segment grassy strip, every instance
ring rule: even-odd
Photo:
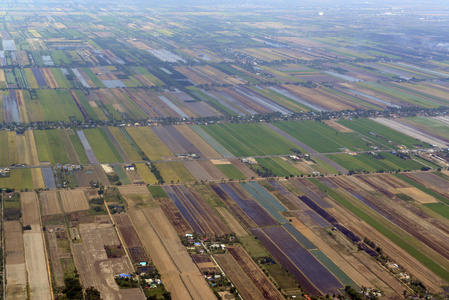
[[[340,195],[340,194],[329,188],[315,178],[308,179],[317,186],[321,190],[326,193],[334,199],[341,205],[356,215],[367,223],[404,250],[416,259],[422,263],[426,266],[436,274],[445,280],[449,282],[449,272],[436,263],[425,255],[419,251],[413,246],[408,243],[403,239],[391,231],[383,225]]]
[[[153,198],[169,198],[169,197],[165,191],[161,186],[148,186],[148,188]]]
[[[231,179],[246,179],[247,177],[239,170],[233,165],[231,164],[222,164],[220,165],[215,165],[216,167],[224,173],[224,175]]]
[[[449,206],[443,203],[427,203],[422,205],[430,209],[440,215],[447,219],[449,219]]]

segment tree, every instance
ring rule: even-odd
[[[99,300],[101,299],[100,294],[100,292],[96,289],[92,287],[91,287],[87,289],[86,290],[85,295],[85,299],[88,300]]]

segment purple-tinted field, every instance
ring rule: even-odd
[[[245,227],[250,228],[256,227],[256,225],[245,213],[232,199],[222,188],[216,184],[211,184],[210,186],[211,188],[227,206],[232,212],[242,223]]]
[[[40,69],[38,68],[31,68],[33,74],[39,87],[39,88],[46,87],[48,86],[46,81]]]
[[[185,151],[191,153],[195,153],[201,157],[203,157],[204,156],[198,148],[194,145],[183,135],[173,126],[164,126],[164,128],[181,146]]]
[[[219,185],[223,191],[225,191],[238,205],[257,225],[261,227],[266,226],[273,226],[278,224],[256,201],[252,199],[247,197],[239,190],[237,185],[234,185],[231,189],[231,184],[219,183]],[[239,191],[239,193],[236,192]]]
[[[13,122],[19,123],[21,122],[19,110],[15,91],[10,91],[9,97],[8,95],[3,96],[3,104],[5,120],[6,123]]]
[[[299,244],[283,227],[271,227],[260,229],[252,229],[251,232],[256,235],[262,244],[284,268],[286,268],[306,291],[314,295],[325,294],[339,294],[338,289],[344,288],[342,283],[335,278],[313,255]]]
[[[170,198],[176,206],[179,211],[180,211],[182,215],[189,224],[193,230],[193,231],[198,233],[202,233],[202,229],[187,209],[180,200],[173,189],[169,186],[164,186],[164,189],[169,196]]]
[[[183,186],[171,186],[172,189],[178,199],[179,199],[183,206],[189,213],[193,218],[200,229],[199,233],[210,235],[217,235],[219,236],[230,233],[229,229],[226,226],[205,201],[199,195],[195,195],[191,194],[187,188]]]

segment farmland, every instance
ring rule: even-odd
[[[449,57],[446,32],[449,9],[440,3],[338,3],[330,1],[320,3],[273,1],[268,5],[237,3],[169,3],[98,1],[92,4],[43,0],[0,2],[0,170],[4,284],[6,299],[245,299],[324,298],[372,299],[448,299],[449,271]]]

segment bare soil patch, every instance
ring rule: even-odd
[[[64,211],[67,212],[73,212],[83,210],[87,210],[90,208],[83,190],[61,190],[60,193],[61,198]]]
[[[323,122],[327,125],[336,130],[343,133],[347,133],[354,132],[353,130],[336,122],[333,120],[324,120]]]
[[[147,185],[128,185],[126,186],[121,186],[120,185],[119,190],[122,195],[137,194],[151,194],[146,186]]]
[[[62,212],[59,201],[57,192],[55,191],[44,191],[39,194],[40,201],[42,209],[42,215],[45,216],[50,215],[59,214]]]
[[[22,218],[22,222],[23,226],[31,225],[33,232],[40,231],[40,218],[38,201],[37,196],[35,192],[26,192],[21,194],[21,198]]]
[[[48,278],[47,261],[45,254],[44,245],[42,234],[39,229],[39,232],[25,232],[23,236],[24,240],[25,257],[26,261],[26,266],[28,277],[28,284],[29,286],[31,299],[51,299],[51,294],[49,280]]]

